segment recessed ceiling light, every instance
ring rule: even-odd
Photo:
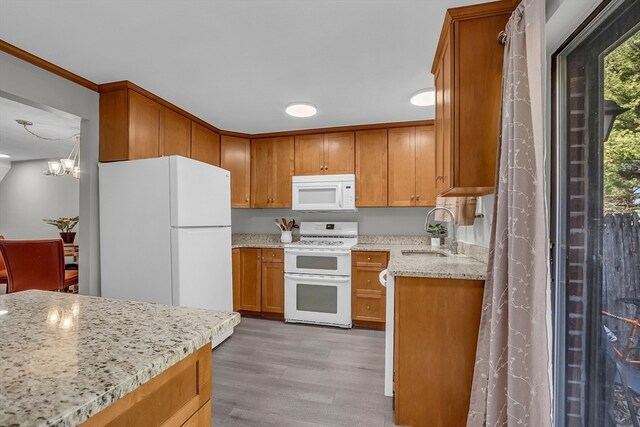
[[[10,158],[10,155],[0,153],[0,158]]]
[[[434,89],[422,89],[414,94],[409,101],[414,105],[419,106],[433,106],[435,103],[435,93]]]
[[[288,114],[294,117],[299,117],[301,118],[314,116],[317,112],[317,108],[313,104],[297,102],[296,103],[292,103],[286,106],[285,111]]]

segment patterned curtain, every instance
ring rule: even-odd
[[[524,0],[513,13],[507,25],[503,73],[502,122],[490,254],[467,427],[521,426],[546,427],[552,425],[550,349],[551,345],[548,254],[548,232],[545,195],[544,166],[544,119],[543,114],[544,92],[544,0]]]

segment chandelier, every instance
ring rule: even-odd
[[[80,172],[79,162],[80,156],[80,134],[75,134],[67,138],[50,138],[39,135],[28,128],[34,124],[30,121],[17,119],[16,122],[24,127],[27,132],[40,139],[50,141],[64,141],[75,137],[76,142],[67,158],[62,158],[59,160],[48,161],[48,170],[45,174],[53,176],[70,175],[79,180]]]

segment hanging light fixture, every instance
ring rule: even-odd
[[[48,161],[48,174],[52,176],[59,176],[65,174],[72,175],[74,178],[79,179],[80,171],[79,165],[80,145],[80,134],[75,134],[67,138],[51,138],[40,136],[28,128],[34,124],[26,120],[19,119],[15,121],[26,129],[25,130],[37,138],[49,141],[64,141],[74,137],[77,140],[68,157],[57,160]]]

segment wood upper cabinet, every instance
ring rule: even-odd
[[[494,2],[451,9],[447,11],[440,39],[432,67],[436,90],[436,135],[439,169],[437,174],[439,189],[442,194],[452,196],[480,195],[494,192],[498,140],[499,136],[502,82],[503,48],[497,41],[497,34],[503,29],[518,2],[514,0],[503,0]]]
[[[435,206],[436,185],[435,178],[436,159],[434,135],[434,129],[432,125],[427,126],[409,127],[389,129],[388,143],[389,159],[388,206]]]
[[[237,309],[258,312],[261,310],[261,298],[262,294],[261,283],[262,266],[261,261],[261,249],[251,248],[242,248],[240,251],[240,292],[239,290],[240,301]]]
[[[387,142],[388,134],[387,129],[377,129],[379,130],[359,131],[355,133],[355,166],[356,188],[356,207],[374,207],[387,206],[387,193],[388,181],[387,177],[388,165],[388,157]]]
[[[394,338],[394,375],[395,423],[399,425],[445,427],[466,425],[469,404],[482,304],[484,281],[468,280],[420,278],[414,277],[395,277]]]
[[[163,156],[178,155],[195,159],[219,166],[220,162],[220,145],[218,133],[192,120],[186,112],[182,114],[180,109],[165,102],[154,95],[128,82],[118,82],[100,86],[100,121],[99,126],[100,134],[99,161],[103,162],[152,158]]]
[[[250,208],[251,182],[251,145],[249,139],[230,136],[222,135],[220,144],[221,150],[221,160],[220,164],[222,168],[230,171],[231,187],[231,208]]]
[[[161,107],[160,118],[159,151],[160,156],[164,156],[179,155],[185,157],[190,157],[191,135],[191,121],[187,118],[165,107]]]
[[[324,148],[324,134],[317,134],[313,135],[301,135],[295,137],[295,176],[308,175],[322,175],[324,172],[323,154]]]
[[[271,138],[255,139],[251,141],[251,208],[291,208],[291,185],[294,168],[294,137],[275,137]]]
[[[436,150],[434,126],[418,126],[416,129],[416,163],[415,167],[416,173],[416,206],[435,206],[437,193],[436,170]]]
[[[192,121],[191,140],[191,158],[197,160],[217,166],[220,166],[220,135],[217,133],[197,123]]]
[[[355,132],[337,132],[333,133],[306,135],[295,136],[295,175],[350,174],[354,174]]]

